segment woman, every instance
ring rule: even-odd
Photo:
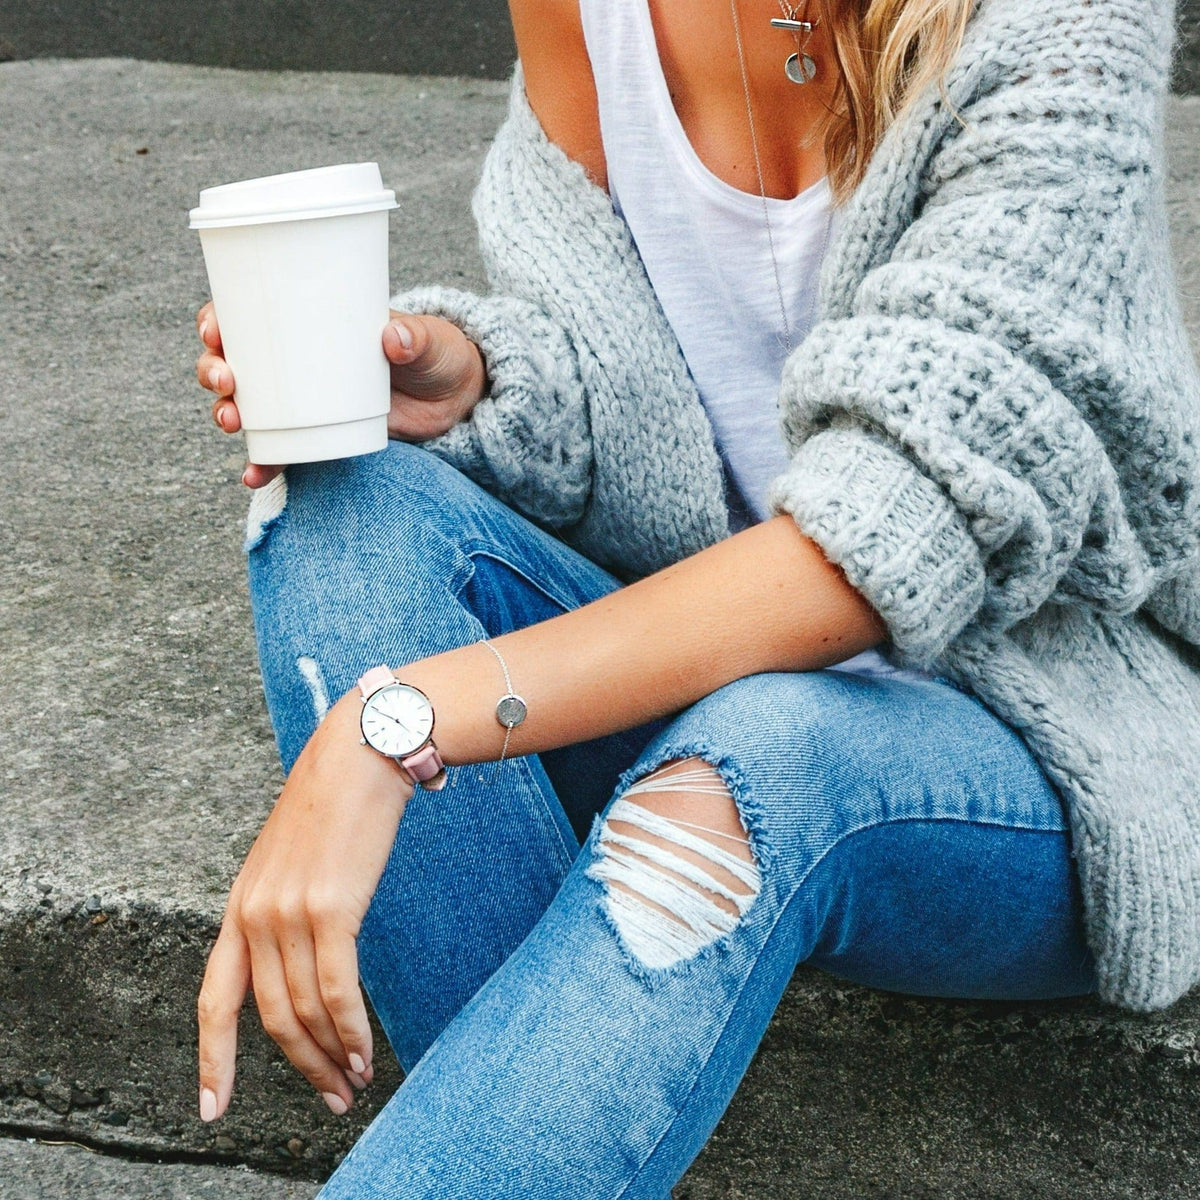
[[[286,471],[249,466],[251,587],[267,696],[289,780],[234,886],[201,993],[201,1116],[218,1118],[231,1098],[238,1010],[251,984],[265,1026],[337,1113],[370,1078],[371,1046],[359,975],[409,1077],[324,1190],[323,1197],[666,1197],[725,1109],[796,963],[806,960],[855,981],[925,995],[1024,999],[1089,993],[1141,1010],[1168,1005],[1200,977],[1200,488],[1200,384],[1176,308],[1165,238],[1160,127],[1172,37],[1172,5],[1121,0],[816,0],[798,11],[783,0],[513,0],[521,70],[474,203],[494,296],[425,289],[398,298],[383,340],[395,386],[388,452]],[[222,429],[239,428],[214,312],[203,309],[199,371]]]

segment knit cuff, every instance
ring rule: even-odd
[[[796,452],[787,471],[773,482],[768,499],[773,514],[788,512],[800,527],[844,573],[849,583],[867,600],[887,626],[897,664],[927,669],[976,613],[984,595],[985,574],[980,553],[960,513],[942,491],[894,446],[863,428],[842,428],[814,433]]]
[[[422,445],[454,466],[487,490],[545,525],[564,526],[580,519],[587,500],[591,474],[591,448],[586,409],[574,351],[565,332],[535,306],[513,297],[478,295],[430,285],[392,297],[393,310],[441,317],[458,326],[482,350],[488,378],[488,390],[466,419]]]

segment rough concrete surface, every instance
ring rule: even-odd
[[[185,217],[201,185],[324,163],[375,158],[402,201],[393,223],[393,281],[480,282],[467,201],[479,160],[503,108],[501,84],[359,75],[262,74],[91,59],[0,64],[0,691],[0,1127],[147,1153],[205,1154],[319,1178],[399,1080],[381,1055],[379,1080],[349,1118],[335,1120],[247,1017],[239,1087],[231,1113],[213,1128],[195,1118],[193,996],[227,888],[281,781],[258,687],[240,548],[244,503],[239,445],[215,432],[193,378],[195,309],[205,296],[203,261]],[[731,1111],[677,1193],[682,1200],[805,1195],[816,1199],[1200,1196],[1200,998],[1183,1002],[1167,1016],[1136,1019],[1088,1003],[1006,1006],[929,1003],[850,988],[801,970]],[[1170,209],[1182,291],[1194,338],[1200,335],[1200,98],[1174,100],[1170,110]]]
[[[77,1145],[0,1139],[0,1200],[164,1200],[311,1200],[319,1186],[309,1181],[289,1181],[243,1168],[130,1161],[99,1154]]]

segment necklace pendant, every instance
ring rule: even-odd
[[[816,63],[810,55],[797,52],[789,56],[785,63],[785,72],[789,80],[798,85],[802,85],[812,80],[817,72]]]

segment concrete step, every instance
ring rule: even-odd
[[[377,159],[403,205],[393,224],[393,281],[481,282],[467,200],[481,156],[503,110],[504,86],[493,82],[356,75],[247,73],[116,60],[45,61],[0,64],[0,531],[0,796],[0,1128],[152,1155],[197,1155],[316,1179],[326,1173],[399,1079],[382,1055],[378,1081],[347,1119],[334,1119],[246,1016],[237,1102],[215,1129],[195,1118],[193,998],[228,886],[281,781],[258,687],[240,547],[244,507],[240,447],[213,431],[193,379],[195,310],[206,294],[201,254],[185,214],[205,184],[325,163]],[[929,1003],[852,988],[800,971],[737,1101],[677,1195],[695,1200],[736,1197],[1108,1197],[1200,1195],[1200,1110],[1193,1102],[1200,1065],[1200,999],[1159,1017],[1135,1019],[1089,1003],[1013,1006]],[[1171,220],[1192,335],[1200,342],[1200,97],[1171,103]]]
[[[0,1200],[64,1200],[76,1198],[91,1200],[311,1200],[319,1185],[305,1181],[287,1181],[242,1167],[235,1168],[154,1161],[133,1161],[102,1154],[78,1144],[53,1143],[31,1139],[0,1139]]]

